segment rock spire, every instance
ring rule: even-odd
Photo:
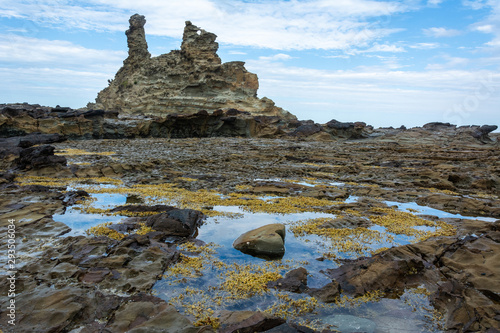
[[[204,110],[209,111],[235,109],[248,112],[253,115],[274,116],[289,120],[296,119],[292,114],[276,106],[273,101],[267,98],[257,98],[257,92],[259,85],[257,75],[246,71],[243,62],[236,61],[223,63],[217,53],[219,45],[216,41],[217,36],[198,27],[187,21],[185,25],[181,49],[155,57],[151,57],[146,40],[144,27],[146,20],[144,16],[136,14],[129,19],[130,27],[126,32],[129,51],[128,57],[107,88],[98,93],[94,107],[129,114],[148,114],[158,116],[166,116],[170,114],[192,114]]]

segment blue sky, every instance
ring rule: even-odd
[[[138,13],[146,16],[146,35],[150,52],[155,56],[179,48],[185,20],[218,35],[219,54],[224,62],[237,60],[245,61],[248,70],[259,75],[259,97],[268,97],[301,119],[312,119],[323,124],[333,118],[342,121],[362,121],[375,126],[420,126],[431,121],[449,122],[460,125],[475,124],[500,124],[500,0],[411,0],[389,1],[355,0],[183,0],[156,1],[110,0],[77,1],[61,0],[44,1],[0,0],[0,103],[26,102],[52,106],[58,105],[79,108],[91,102],[113,77],[127,55],[125,31],[131,14]]]

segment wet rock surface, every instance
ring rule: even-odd
[[[497,282],[500,275],[500,268],[497,262],[500,247],[499,236],[499,222],[489,225],[481,236],[468,236],[461,239],[430,240],[415,244],[390,249],[370,258],[362,258],[344,263],[340,268],[330,270],[326,273],[340,285],[342,292],[357,295],[376,290],[383,290],[396,296],[406,289],[422,285],[433,292],[434,304],[440,309],[447,311],[447,329],[452,330],[486,331],[491,328],[498,328],[497,317],[499,313],[498,298],[499,286]]]
[[[342,202],[322,209],[343,216],[323,221],[323,229],[352,229],[373,226],[365,215],[374,216],[398,202],[416,202],[457,214],[498,218],[500,185],[498,145],[494,142],[483,143],[466,133],[460,139],[448,133],[459,130],[450,126],[432,125],[425,137],[412,130],[399,130],[392,136],[378,136],[359,141],[343,141],[323,142],[298,139],[243,139],[239,138],[103,140],[52,142],[45,142],[60,150],[72,148],[91,152],[85,155],[66,155],[67,165],[79,165],[75,172],[65,168],[68,178],[101,177],[117,177],[130,185],[176,183],[188,190],[216,189],[223,194],[231,194],[236,186],[241,186],[241,200],[250,200],[253,195],[271,194],[303,199],[340,198],[355,197],[349,202]],[[161,332],[166,326],[184,332],[210,332],[211,328],[194,325],[165,301],[150,294],[152,287],[163,273],[180,260],[180,254],[175,245],[164,242],[172,221],[185,232],[176,236],[184,240],[193,236],[202,216],[200,212],[166,205],[126,205],[113,209],[113,213],[131,212],[138,215],[124,220],[122,232],[127,234],[120,240],[103,237],[65,236],[70,229],[52,217],[86,196],[83,192],[67,192],[40,185],[20,186],[13,176],[39,175],[28,170],[14,169],[14,159],[5,164],[0,180],[1,252],[6,250],[6,231],[8,219],[15,219],[19,228],[17,298],[19,302],[16,332],[61,332],[81,329],[81,332]],[[332,282],[317,288],[308,287],[306,271],[298,269],[271,283],[270,288],[311,296],[325,303],[333,302],[339,295],[362,295],[369,291],[382,290],[389,297],[398,297],[408,288],[425,285],[437,310],[444,312],[447,330],[469,332],[499,329],[498,293],[500,240],[498,223],[463,219],[459,217],[441,218],[420,214],[426,218],[447,222],[458,230],[454,236],[431,238],[422,242],[388,249],[371,257],[341,262],[339,266],[325,271]],[[274,318],[273,326],[264,328],[270,332],[314,332],[314,330]],[[7,285],[2,279],[0,305],[0,327],[9,333],[5,312]],[[374,321],[377,329],[394,329],[395,320],[381,317]],[[253,312],[247,318],[254,318],[245,327],[251,330],[269,320]],[[157,231],[137,234],[139,222],[144,222]],[[316,186],[301,184],[300,179],[321,180]],[[28,169],[35,165],[35,158],[26,160]],[[111,156],[91,153],[114,152]],[[226,320],[226,328],[237,323]],[[333,318],[335,326],[343,318]],[[290,183],[283,179],[299,180]]]
[[[283,256],[285,252],[284,242],[285,243],[286,230],[284,224],[270,224],[247,232],[243,234],[234,241],[233,246],[236,249],[244,253],[259,257],[268,258],[279,258]]]
[[[255,332],[265,332],[284,323],[285,320],[267,315],[260,312],[246,311],[235,311],[233,312],[228,312],[222,313],[220,317],[221,325],[218,332],[223,333],[227,333],[244,332],[248,333]]]

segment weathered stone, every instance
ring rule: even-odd
[[[220,317],[220,327],[218,330],[219,333],[246,333],[263,332],[285,323],[285,319],[270,316],[261,312],[247,311],[224,311]]]
[[[291,292],[300,293],[304,292],[308,289],[307,284],[307,269],[301,267],[287,272],[284,278],[281,278],[275,281],[268,282],[267,287]]]
[[[294,131],[289,134],[290,136],[299,137],[307,137],[322,131],[322,129],[321,125],[317,124],[304,124],[295,129]]]
[[[151,332],[194,333],[209,332],[213,331],[203,327],[194,327],[190,321],[185,317],[178,313],[174,307],[160,300],[146,300],[142,301],[137,301],[124,304],[117,310],[111,323],[106,326],[106,331],[119,333],[123,332],[144,333]]]
[[[338,283],[334,281],[326,285],[321,288],[314,288],[307,291],[309,295],[318,299],[325,303],[331,303],[333,302],[337,299],[340,294],[340,288]]]
[[[234,241],[233,246],[236,249],[244,253],[259,257],[270,258],[282,257],[284,255],[285,251],[284,243],[286,230],[284,224],[270,224],[247,232],[243,234]]]
[[[199,211],[188,209],[174,209],[167,212],[154,215],[147,218],[146,225],[157,231],[163,232],[170,236],[191,237],[197,232],[198,227],[202,224],[203,214]]]
[[[55,148],[52,146],[46,145],[23,149],[20,153],[20,157],[15,161],[17,167],[22,170],[39,169],[46,167],[57,167],[66,166],[67,162],[65,156],[58,156],[54,155]]]
[[[361,122],[340,122],[336,120],[330,120],[326,125],[325,130],[329,133],[336,137],[351,139],[358,139],[367,138],[370,133],[369,129],[366,124],[367,123]]]
[[[254,115],[277,116],[281,118],[294,119],[295,117],[288,112],[275,106],[274,102],[267,98],[257,99],[258,77],[246,70],[243,62],[231,62],[222,64],[217,54],[218,45],[215,41],[216,35],[198,28],[187,20],[180,51],[176,51],[150,58],[144,33],[145,16],[135,14],[130,19],[130,28],[126,31],[129,50],[129,56],[108,86],[97,95],[95,107],[125,113],[137,113],[164,116],[171,114],[194,114],[201,110],[213,112],[220,109],[236,109],[249,112]]]

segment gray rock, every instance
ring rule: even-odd
[[[171,236],[189,237],[194,235],[197,231],[197,228],[202,224],[203,214],[198,211],[190,209],[174,209],[167,212],[154,215],[148,218],[145,224],[155,230],[163,232]]]
[[[235,240],[233,244],[234,248],[244,253],[254,256],[269,259],[282,257],[284,255],[285,251],[284,243],[286,230],[284,224],[270,224],[250,231],[242,235]]]

